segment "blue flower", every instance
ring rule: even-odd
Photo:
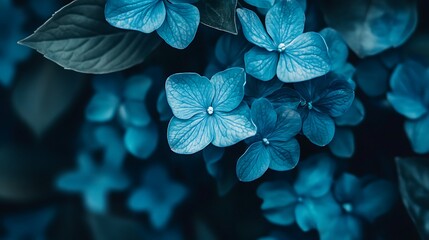
[[[244,60],[243,60],[245,52],[249,50],[251,46],[245,39],[242,35],[235,36],[231,34],[224,34],[217,40],[214,52],[214,57],[209,63],[205,70],[205,76],[210,77],[216,73],[224,70],[231,67],[244,67]]]
[[[107,122],[118,116],[120,120],[127,126],[145,126],[149,124],[151,119],[145,104],[145,97],[152,84],[152,79],[148,76],[144,74],[139,75],[135,75],[126,80],[119,74],[110,74],[108,75],[96,76],[93,81],[95,90],[95,94],[90,101],[86,109],[86,118],[92,122]]]
[[[264,200],[261,207],[264,212],[264,216],[271,222],[278,225],[289,225],[295,222],[299,225],[302,230],[306,231],[318,227],[319,222],[317,217],[312,217],[318,215],[325,216],[326,212],[321,209],[317,211],[313,208],[314,204],[322,206],[327,200],[326,194],[328,195],[332,185],[334,172],[336,168],[334,160],[325,154],[318,154],[304,160],[298,167],[298,176],[293,186],[287,182],[267,182],[260,185],[257,191],[258,196]]]
[[[214,75],[210,80],[195,73],[181,73],[170,76],[166,81],[165,88],[168,102],[172,110],[174,115],[169,124],[167,131],[168,142],[172,150],[177,153],[184,154],[191,154],[201,150],[211,143],[218,147],[224,147],[233,145],[241,141],[256,134],[256,128],[251,120],[249,107],[242,102],[244,95],[244,87],[246,80],[246,76],[243,68],[231,68]]]
[[[280,108],[275,111],[271,103],[266,98],[262,98],[253,102],[251,109],[252,120],[257,125],[257,134],[245,141],[251,145],[242,156],[238,159],[236,170],[239,181],[252,181],[262,176],[268,168],[278,171],[285,171],[294,168],[298,162],[300,154],[300,149],[298,141],[293,137],[301,131],[301,119],[299,113],[290,109]]]
[[[129,180],[121,168],[122,163],[125,157],[125,150],[117,132],[112,128],[106,126],[102,126],[95,129],[95,139],[103,151],[103,164],[97,165],[90,151],[84,150],[78,154],[78,165],[79,169],[62,174],[57,181],[57,186],[60,190],[68,192],[80,192],[83,196],[87,208],[92,211],[97,212],[105,212],[107,209],[107,202],[106,198],[109,191],[114,191],[123,190],[129,185]]]
[[[54,208],[46,208],[32,212],[18,214],[5,217],[2,222],[6,231],[5,236],[1,239],[8,240],[32,239],[39,240],[45,240],[45,232],[48,226],[52,221],[56,213]]]
[[[108,122],[117,117],[126,129],[124,140],[127,150],[133,155],[139,158],[144,159],[148,158],[156,149],[158,141],[158,133],[156,124],[152,122],[145,103],[146,96],[152,84],[152,76],[147,73],[139,75],[135,75],[126,80],[119,74],[112,74],[101,76],[96,76],[93,82],[95,90],[95,94],[90,101],[86,109],[86,118],[92,122]]]
[[[18,9],[13,6],[11,1],[2,1],[0,4],[0,25],[1,29],[0,36],[0,45],[2,46],[0,49],[0,84],[4,86],[9,86],[12,82],[13,78],[15,74],[15,66],[18,62],[23,60],[27,58],[30,54],[30,50],[28,48],[18,45],[17,42],[24,37],[25,37],[26,33],[22,30],[25,23],[26,18],[24,12]]]
[[[349,53],[348,48],[344,40],[341,36],[337,31],[331,28],[326,28],[320,31],[320,35],[324,38],[326,43],[329,50],[329,54],[331,59],[331,71],[338,73],[342,71],[344,71],[344,67],[347,63],[348,53]]]
[[[333,205],[329,205],[331,209],[339,214],[335,217],[326,218],[327,222],[323,229],[319,229],[320,235],[322,240],[350,239],[363,239],[363,224],[362,220],[372,222],[382,215],[388,212],[392,207],[396,200],[396,192],[394,186],[389,182],[385,180],[374,180],[368,183],[363,179],[359,179],[353,175],[345,173],[336,181],[334,188],[334,196],[340,209]]]
[[[237,13],[243,28],[243,32],[248,41],[257,45],[245,54],[245,62],[246,72],[255,77],[264,81],[272,79],[276,74],[279,79],[284,82],[296,82],[308,80],[326,74],[330,69],[330,60],[327,47],[323,38],[320,34],[313,32],[303,33],[305,20],[304,12],[300,5],[294,0],[282,1],[274,5],[268,12],[265,19],[265,23],[267,30],[265,30],[259,18],[253,11],[246,9],[237,9]]]
[[[159,114],[160,120],[161,121],[166,121],[170,120],[173,116],[173,114],[169,105],[168,104],[165,90],[162,90],[159,95],[157,101],[157,110]]]
[[[281,88],[284,84],[284,83],[275,78],[269,81],[261,81],[251,76],[247,76],[246,84],[245,87],[245,91],[246,101],[250,103],[255,99],[267,97],[273,93]]]
[[[158,166],[149,168],[145,173],[144,172],[142,186],[133,192],[128,202],[129,208],[135,211],[148,212],[150,220],[154,228],[161,229],[165,227],[170,219],[174,209],[177,205],[183,201],[187,194],[187,189],[181,184],[175,182],[170,179],[165,168]]]
[[[188,3],[196,1],[162,0],[108,0],[106,4],[105,11],[106,20],[113,26],[124,29],[136,30],[145,33],[150,33],[156,30],[159,36],[164,39],[166,43],[175,48],[182,49],[186,48],[192,41],[196,34],[200,19],[198,8]]]
[[[354,87],[349,80],[345,80],[334,74],[328,74],[328,75],[304,82],[294,84],[295,89],[287,88],[283,88],[277,91],[268,97],[272,101],[275,106],[285,106],[296,109],[300,112],[303,122],[302,130],[304,135],[313,143],[319,146],[325,146],[333,139],[335,131],[334,117],[338,117],[344,114],[350,107],[354,98]]]
[[[415,152],[421,154],[429,152],[429,70],[418,63],[413,61],[406,61],[406,62],[397,66],[392,75],[390,80],[391,92],[387,93],[387,98],[395,110],[404,116],[408,119],[405,123],[405,131]]]

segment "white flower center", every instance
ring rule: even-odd
[[[281,42],[278,46],[278,51],[281,52],[285,51],[286,49],[286,44],[282,43]]]
[[[214,110],[212,106],[209,106],[207,109],[207,113],[210,115],[212,115],[214,112]]]
[[[269,145],[270,143],[268,139],[267,138],[263,138],[262,141],[264,145]]]
[[[347,212],[352,212],[353,210],[353,205],[350,203],[344,203],[343,205],[342,203],[342,208]]]

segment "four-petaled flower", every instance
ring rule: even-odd
[[[140,31],[146,33],[150,33],[156,30],[159,36],[165,40],[165,42],[175,48],[182,49],[186,48],[192,41],[196,34],[200,19],[198,8],[188,3],[196,1],[192,0],[107,0],[105,11],[106,20],[112,25],[118,28],[134,30]]]
[[[418,63],[414,61],[408,61],[398,65],[395,69],[390,80],[391,92],[387,93],[387,98],[397,112],[398,112],[409,119],[405,123],[405,131],[415,152],[420,154],[429,153],[429,70]]]
[[[257,45],[245,54],[245,64],[246,72],[255,77],[264,81],[272,79],[276,74],[279,79],[284,82],[296,82],[308,80],[326,74],[330,69],[330,59],[327,46],[323,38],[320,34],[313,32],[304,33],[305,14],[299,3],[294,0],[284,0],[274,5],[268,12],[265,19],[266,31],[259,18],[253,11],[244,8],[236,10],[243,28],[243,32],[248,41]]]
[[[251,120],[249,107],[242,102],[244,95],[244,86],[247,79],[243,68],[230,68],[214,75],[210,80],[195,73],[181,73],[170,76],[166,81],[166,90],[167,100],[172,110],[174,115],[169,124],[167,131],[168,142],[172,150],[177,153],[186,154],[191,154],[201,150],[211,143],[216,146],[221,147],[230,146],[256,134],[256,128]]]
[[[251,109],[252,120],[257,125],[257,134],[245,141],[251,145],[242,156],[238,160],[236,169],[239,180],[244,181],[252,181],[262,176],[268,168],[279,171],[285,171],[293,168],[297,165],[300,154],[299,142],[294,137],[301,129],[301,119],[299,113],[293,110],[284,108],[280,108],[275,111],[271,103],[264,97],[253,102]]]
[[[283,88],[275,92],[268,97],[277,106],[287,106],[296,109],[300,112],[303,122],[302,130],[304,135],[313,143],[319,146],[324,146],[331,142],[335,133],[335,125],[333,117],[338,117],[344,114],[350,107],[354,98],[354,85],[349,81],[341,78],[334,74],[330,74],[308,81],[294,84],[294,89],[290,88]]]
[[[296,222],[304,232],[318,227],[319,222],[317,217],[309,219],[309,216],[315,215],[313,205],[320,205],[322,209],[317,210],[316,214],[323,215],[328,212],[323,210],[323,206],[326,202],[331,188],[336,167],[334,159],[325,154],[318,154],[304,160],[298,167],[298,176],[293,186],[288,182],[284,181],[268,182],[261,184],[257,191],[258,196],[264,200],[261,207],[264,212],[264,216],[271,222],[278,225],[289,225]]]
[[[129,199],[128,206],[134,211],[139,211],[148,212],[150,220],[155,229],[161,229],[165,227],[169,220],[175,207],[181,202],[183,201],[187,193],[187,189],[181,184],[175,182],[170,179],[165,168],[159,166],[155,166],[150,168],[144,173],[143,178],[142,186],[133,192],[133,193]]]
[[[57,182],[57,186],[60,190],[70,192],[79,192],[83,195],[86,207],[93,212],[105,212],[107,209],[107,202],[106,198],[109,191],[116,191],[123,190],[128,186],[129,182],[128,178],[121,168],[122,163],[125,157],[125,151],[118,135],[113,128],[103,126],[95,129],[95,139],[103,149],[104,155],[103,163],[98,166],[92,156],[90,151],[81,151],[78,156],[78,164],[79,170],[68,172],[60,176]]]

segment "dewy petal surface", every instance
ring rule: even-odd
[[[251,120],[250,111],[249,107],[245,103],[241,103],[239,107],[230,112],[218,112],[208,118],[212,117],[213,121],[211,122],[213,131],[213,145],[220,147],[225,147],[230,146],[256,134],[256,127]]]
[[[303,34],[302,34],[293,40],[290,44],[286,46],[285,50],[281,53],[277,69],[277,75],[280,80],[284,82],[298,82],[312,79],[328,73],[330,69],[330,59],[325,41],[320,34],[312,32],[308,32]]]
[[[246,76],[245,72],[243,68],[234,67],[215,74],[210,80],[214,88],[215,94],[213,99],[212,106],[216,111],[224,111],[226,112],[231,111],[239,106],[243,99],[244,95],[244,86],[246,82]]]
[[[288,0],[286,1],[281,1],[274,5],[267,13],[265,21],[267,31],[273,40],[275,45],[277,46],[281,44],[287,45],[304,32],[305,16],[304,11],[301,6],[297,1],[293,0]]]
[[[118,28],[134,30],[140,31],[146,33],[150,33],[154,31],[160,27],[163,23],[165,19],[166,15],[166,9],[163,0],[108,0],[106,4],[105,11],[106,20],[112,25]]]
[[[272,39],[268,35],[256,13],[248,9],[244,8],[237,8],[237,14],[240,21],[243,29],[243,33],[247,40],[255,45],[270,51],[274,50],[278,47],[274,45],[274,44]]]
[[[190,4],[185,3],[181,4],[173,4],[166,2],[166,7],[167,11],[165,20],[161,27],[157,29],[159,36],[164,39],[165,42],[171,46],[178,49],[183,49],[187,47],[193,40],[196,34],[198,26],[200,21],[200,17],[198,9],[194,6]]]
[[[254,47],[246,53],[244,57],[246,72],[256,78],[263,81],[268,81],[272,79],[276,75],[276,71],[279,59],[279,53],[274,51],[271,52],[259,47]]]
[[[214,90],[212,85],[208,79],[195,73],[178,73],[170,76],[166,81],[165,87],[166,91],[167,100],[175,116],[181,119],[188,119],[199,113],[205,112],[210,105],[214,96]]]
[[[213,138],[213,130],[211,116],[209,116],[205,113],[201,113],[189,119],[184,120],[174,117],[171,120],[168,126],[167,132],[168,142],[172,151],[181,154],[192,154],[197,152],[203,149],[208,145],[209,145]]]

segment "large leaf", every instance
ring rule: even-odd
[[[341,33],[343,37],[352,50],[360,57],[364,57],[374,55],[392,47],[397,47],[403,44],[415,30],[417,22],[417,5],[415,0],[350,0],[346,1],[342,0],[322,0],[322,8],[327,24]]]
[[[61,66],[78,72],[100,74],[119,71],[133,66],[142,62],[160,43],[160,39],[154,34],[146,34],[135,31],[128,31],[115,28],[106,22],[104,12],[105,0],[75,0],[58,11],[45,23],[35,31],[36,32],[19,43],[33,48]]]
[[[32,130],[36,136],[40,137],[71,105],[82,88],[83,84],[83,74],[67,71],[64,70],[55,64],[42,59],[41,63],[36,67],[29,68],[26,73],[21,76],[12,94],[12,98],[13,108],[19,116]]]
[[[207,26],[223,31],[234,34],[238,34],[236,24],[235,13],[237,4],[237,0],[202,0],[197,3],[197,6],[200,12],[200,19],[201,23]]]
[[[429,239],[429,163],[429,159],[417,158],[397,158],[396,162],[399,174],[400,192],[404,203],[420,234],[422,239]]]

